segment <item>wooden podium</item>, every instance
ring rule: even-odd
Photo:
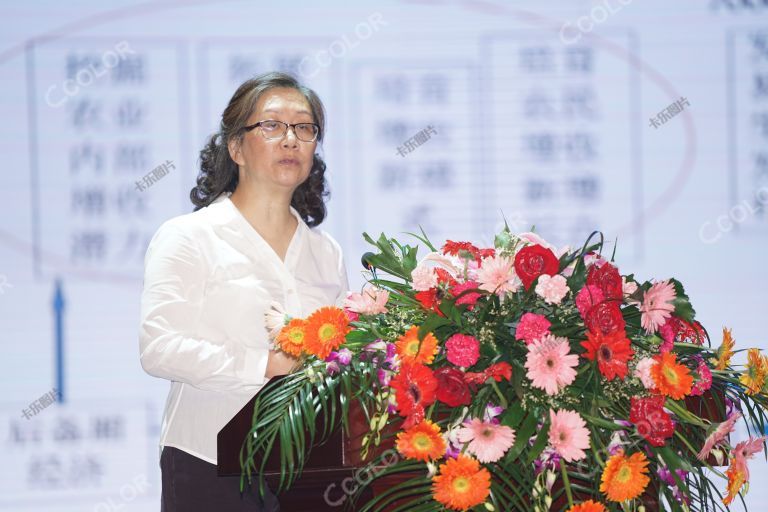
[[[349,417],[351,436],[343,435],[340,425],[325,443],[313,446],[300,477],[294,483],[290,489],[278,495],[282,510],[297,512],[344,511],[349,499],[344,489],[352,489],[358,484],[354,480],[356,470],[366,465],[359,458],[360,439],[369,426],[358,409],[358,415],[353,411]],[[219,476],[241,476],[240,457],[241,448],[251,428],[255,401],[258,393],[236,414],[217,435],[217,467]],[[271,489],[277,489],[280,475],[279,439],[277,439],[273,450],[268,460],[264,476]],[[363,503],[371,498],[373,494],[369,488],[360,498]],[[322,416],[318,415],[317,431],[322,431]],[[272,378],[272,382],[285,378],[281,377]]]

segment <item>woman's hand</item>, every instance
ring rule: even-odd
[[[299,363],[298,359],[292,357],[281,351],[270,351],[269,353],[265,377],[270,378],[279,375],[285,375],[291,373],[296,365]]]

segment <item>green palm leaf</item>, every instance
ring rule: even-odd
[[[276,442],[280,444],[280,479],[276,492],[280,492],[291,486],[300,475],[313,447],[326,441],[338,426],[342,417],[346,417],[348,405],[346,401],[338,402],[339,379],[316,373],[314,379],[310,379],[306,371],[270,381],[256,398],[251,428],[241,450],[240,457],[241,469],[241,489],[256,476],[261,494],[265,491],[263,474]],[[317,430],[318,414],[322,417],[321,429]]]

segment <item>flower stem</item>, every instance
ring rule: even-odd
[[[493,379],[491,379],[491,384],[494,390],[499,398],[501,403],[499,405],[505,409],[508,407],[508,403],[506,399],[501,392],[497,385],[496,381]]]
[[[565,464],[562,458],[560,458],[560,465],[561,471],[563,478],[563,483],[566,493],[569,507],[573,507],[573,499],[569,479],[565,465]]]

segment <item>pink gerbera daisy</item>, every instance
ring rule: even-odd
[[[732,452],[733,459],[732,464],[736,465],[743,473],[747,482],[749,479],[749,471],[747,461],[760,451],[762,451],[768,436],[762,436],[758,438],[750,438],[747,440],[739,442],[733,449]]]
[[[567,462],[577,461],[586,457],[585,450],[589,448],[590,443],[589,432],[584,421],[578,413],[566,410],[555,411],[550,408],[550,418],[551,424],[548,434],[550,446]]]
[[[567,338],[558,337],[548,334],[528,345],[528,353],[525,366],[528,370],[527,377],[531,380],[534,387],[545,390],[547,394],[554,395],[573,382],[577,373],[574,367],[578,365],[578,354],[569,354],[570,348]]]
[[[344,302],[344,307],[352,312],[365,315],[374,315],[387,312],[386,304],[389,297],[389,291],[375,287],[368,287],[361,293],[350,293]]]
[[[717,427],[707,438],[700,452],[698,453],[697,458],[702,461],[706,460],[709,456],[712,450],[726,439],[728,435],[734,431],[735,423],[742,417],[740,412],[733,412],[724,422],[720,423]]]
[[[469,443],[466,450],[475,455],[476,459],[483,463],[488,463],[495,462],[500,459],[513,444],[515,440],[515,434],[514,430],[507,426],[483,421],[475,417],[458,430],[457,436],[459,441],[463,443]]]
[[[479,289],[485,290],[491,293],[495,293],[502,297],[509,292],[516,292],[522,283],[514,270],[514,262],[510,257],[497,255],[490,257],[484,258],[480,268],[477,273],[477,280],[479,283]]]
[[[676,297],[674,286],[667,280],[655,283],[644,293],[642,304],[640,305],[641,317],[641,325],[647,332],[652,333],[659,329],[671,315],[674,310],[673,302]]]

